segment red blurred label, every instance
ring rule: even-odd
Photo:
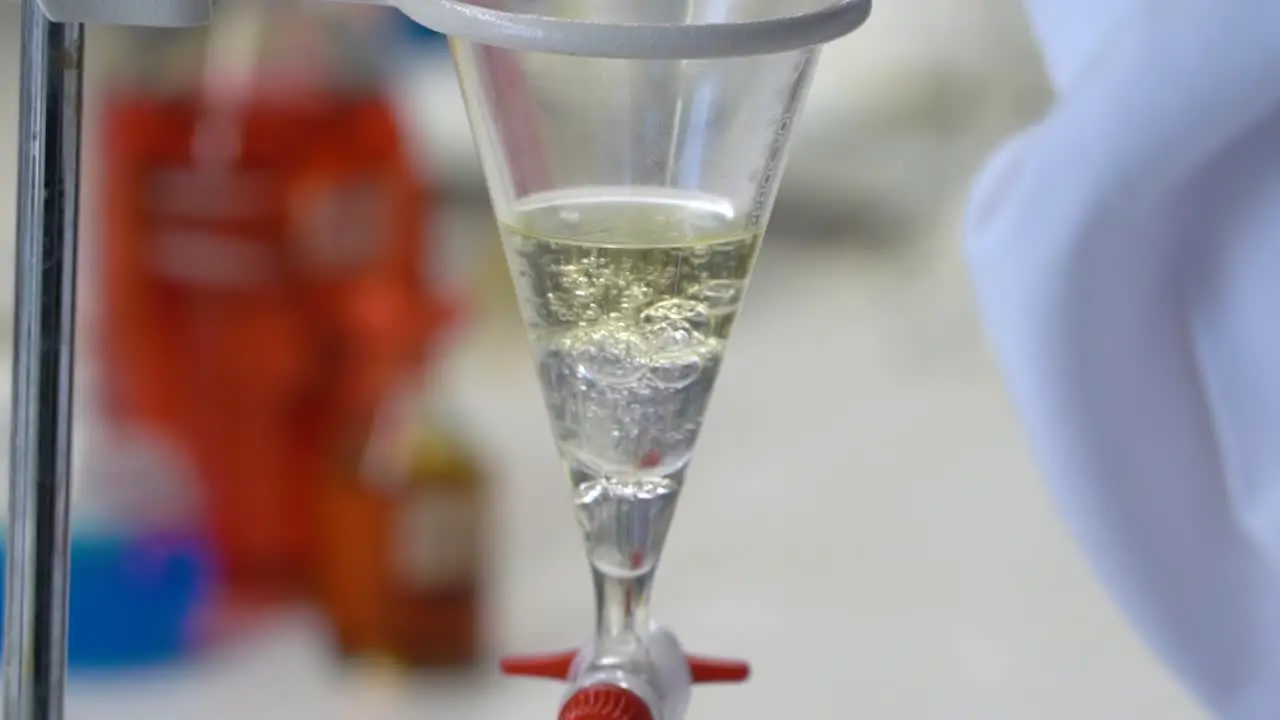
[[[316,519],[312,510],[316,484],[333,471],[337,449],[365,442],[359,434],[390,389],[422,362],[446,318],[443,304],[425,284],[424,232],[432,206],[406,155],[393,109],[379,95],[322,97],[285,93],[214,107],[196,92],[180,96],[116,94],[106,101],[101,223],[105,367],[110,410],[187,449],[198,471],[222,561],[233,580],[303,587],[310,583]]]

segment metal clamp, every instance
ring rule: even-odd
[[[69,476],[74,340],[76,257],[83,45],[82,25],[51,22],[36,0],[23,0],[17,237],[15,350],[7,591],[4,636],[4,717],[8,720],[61,720],[66,659]]]
[[[865,23],[871,12],[872,0],[833,0],[826,6],[759,19],[681,24],[654,24],[602,22],[500,10],[469,0],[390,0],[409,17],[441,34],[460,37],[481,44],[521,51],[553,53],[595,57],[646,59],[708,59],[779,53],[820,45],[847,35]]]
[[[103,24],[163,27],[183,27],[201,25],[209,21],[212,9],[212,0],[37,0],[47,18],[57,23]]]

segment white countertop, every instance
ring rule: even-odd
[[[929,268],[895,266],[836,245],[821,248],[776,237],[767,243],[714,403],[660,574],[655,612],[699,652],[745,655],[755,663],[756,675],[748,686],[699,691],[693,718],[837,717],[832,705],[846,703],[849,717],[918,719],[1181,720],[1202,717],[1129,635],[1082,566],[1047,503],[972,322],[958,265],[949,254]],[[285,718],[387,720],[438,717],[498,720],[551,716],[559,690],[552,684],[490,677],[468,685],[423,681],[396,686],[374,678],[338,677],[324,656],[321,636],[302,618],[293,617],[188,669],[123,681],[76,682],[71,693],[72,719],[101,720],[152,718],[280,720]],[[575,644],[589,627],[590,589],[577,534],[533,377],[518,336],[479,333],[455,362],[451,377],[464,418],[494,462],[501,532],[492,611],[495,645],[508,650],[542,650]]]

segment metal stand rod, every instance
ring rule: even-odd
[[[58,720],[62,719],[66,658],[69,499],[79,165],[82,92],[83,26],[49,22],[35,0],[23,0],[16,284],[16,308],[11,477],[4,640],[4,720]]]

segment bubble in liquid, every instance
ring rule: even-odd
[[[654,294],[652,288],[642,284],[634,284],[628,286],[621,290],[619,304],[625,309],[634,311],[650,301]]]
[[[700,265],[706,262],[711,256],[712,251],[708,245],[702,244],[694,247],[690,250],[687,256],[689,262],[694,265]]]
[[[638,336],[620,325],[610,323],[584,329],[574,335],[572,341],[572,360],[582,374],[599,382],[609,384],[622,384],[636,381],[644,372],[643,344]]]
[[[558,280],[560,287],[572,293],[585,292],[592,292],[597,284],[592,282],[588,271],[579,264],[563,266],[560,270]]]
[[[703,370],[702,358],[698,352],[689,350],[681,350],[658,353],[650,357],[649,366],[649,378],[660,387],[668,389],[679,389],[687,386],[697,379]]]
[[[654,355],[675,352],[687,352],[697,347],[703,342],[704,338],[688,321],[676,319],[668,319],[653,324],[646,328],[644,338],[645,344]]]
[[[668,326],[668,330],[675,328],[669,323],[683,323],[692,333],[699,334],[708,330],[711,324],[711,319],[706,307],[702,303],[680,298],[660,302],[651,306],[642,313],[641,318],[642,323],[653,325],[649,333],[658,332],[660,327]]]
[[[566,302],[560,295],[551,295],[546,298],[545,305],[545,309],[547,313],[553,320],[566,323],[571,323],[579,321],[577,309],[572,303]]]
[[[588,303],[597,301],[605,294],[605,290],[601,285],[586,283],[580,283],[573,286],[570,293],[574,301]]]
[[[711,314],[721,314],[735,310],[741,300],[743,288],[743,283],[733,280],[720,279],[718,280],[710,280],[695,287],[690,291],[690,295],[705,306]]]

